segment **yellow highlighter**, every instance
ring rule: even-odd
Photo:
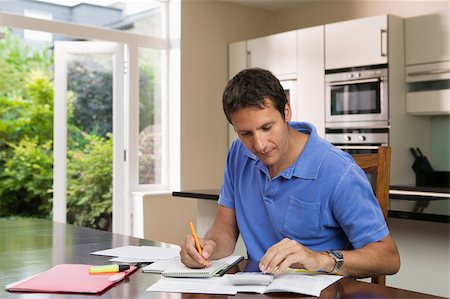
[[[200,245],[196,231],[194,226],[192,222],[190,222],[190,226],[191,232],[194,238],[195,244],[197,248],[197,250],[202,256],[202,249]],[[203,266],[206,267],[206,262],[203,258]]]
[[[130,266],[128,265],[123,265],[114,264],[110,265],[94,266],[89,267],[89,272],[90,274],[105,273],[112,273],[124,271],[130,269]]]

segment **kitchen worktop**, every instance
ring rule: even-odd
[[[411,219],[438,222],[450,223],[450,192],[449,188],[435,187],[405,186],[391,186],[389,194],[390,201],[389,212],[389,217]]]
[[[450,223],[450,192],[449,188],[429,187],[403,186],[391,186],[389,194],[390,204],[388,217],[393,218],[411,219],[434,222]],[[219,189],[210,189],[208,190],[193,190],[172,192],[173,196],[212,200],[218,201],[219,195]]]

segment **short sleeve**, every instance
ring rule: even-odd
[[[386,237],[389,233],[386,222],[380,207],[365,173],[356,165],[352,165],[341,179],[333,195],[332,202],[332,210],[334,216],[354,248],[360,248],[369,243],[376,242]]]
[[[228,153],[224,173],[224,179],[219,193],[219,197],[218,204],[226,207],[234,209],[235,205],[234,200],[234,184],[233,171],[231,170],[235,168],[234,156],[236,156],[237,146],[237,140],[232,145]]]

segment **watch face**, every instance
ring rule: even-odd
[[[333,250],[330,252],[334,255],[339,259],[343,259],[343,254],[339,251]]]
[[[331,273],[336,273],[342,268],[344,261],[344,257],[342,253],[340,251],[336,250],[331,250],[327,252],[329,253],[329,254],[336,262],[335,266]]]

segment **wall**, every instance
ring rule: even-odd
[[[432,150],[431,163],[435,171],[450,171],[450,116],[441,116],[437,117],[432,117]]]
[[[227,151],[227,122],[222,110],[221,100],[223,90],[228,80],[228,43],[266,34],[268,30],[268,24],[264,21],[269,17],[268,13],[218,1],[182,1],[181,16],[182,35],[181,46],[181,186],[182,190],[216,188],[221,184]]]

